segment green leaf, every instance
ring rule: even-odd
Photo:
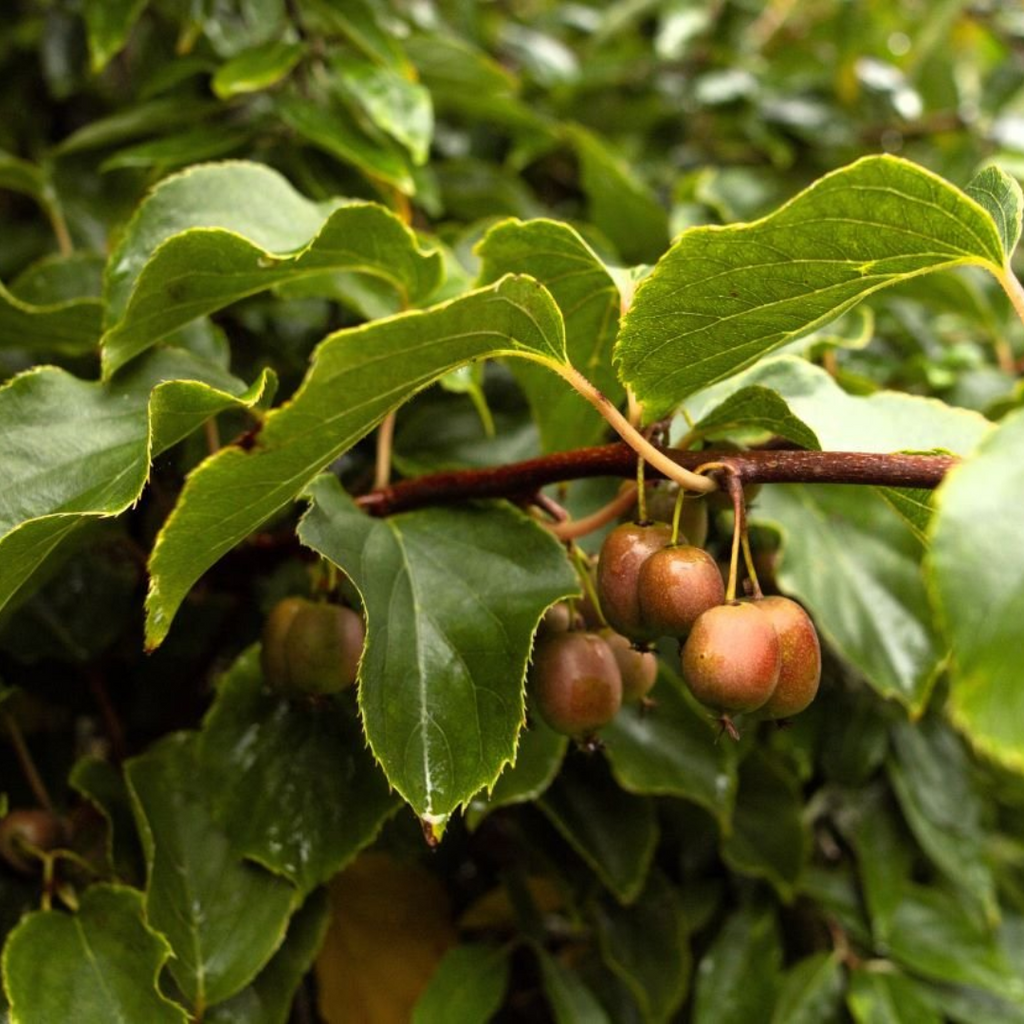
[[[194,99],[186,96],[174,95],[143,102],[117,110],[108,116],[88,123],[64,139],[54,150],[57,155],[63,156],[123,143],[132,139],[147,137],[166,132],[172,127],[201,123],[219,108],[215,101]],[[94,0],[99,5],[105,0]]]
[[[714,816],[723,830],[728,827],[736,795],[737,775],[735,751],[730,745],[718,742],[712,718],[692,702],[679,680],[664,673],[651,695],[657,704],[647,710],[635,705],[626,705],[603,732],[606,743],[606,755],[618,784],[632,793],[681,797],[702,806]]]
[[[420,249],[414,234],[396,217],[380,205],[359,202],[331,211],[300,196],[279,173],[257,164],[231,162],[195,168],[165,180],[138,209],[109,265],[106,277],[108,328],[103,338],[104,373],[108,376],[135,356],[182,325],[251,294],[310,275],[339,270],[358,271],[387,281],[410,306],[422,300],[439,285],[444,261],[437,252]],[[258,202],[239,203],[239,196],[258,197]]]
[[[311,26],[318,26],[322,31],[342,34],[364,53],[379,63],[409,75],[414,73],[394,30],[394,12],[389,10],[386,17],[378,17],[379,7],[371,0],[347,0],[343,5],[330,0],[305,0],[304,11],[311,18]]]
[[[694,1024],[746,1024],[767,1018],[767,1009],[774,1005],[782,957],[774,913],[769,909],[758,909],[748,906],[730,916],[697,967],[693,1017]]]
[[[188,1017],[183,1008],[162,996],[156,981],[172,951],[166,940],[144,922],[141,893],[129,888],[97,883],[83,893],[78,912],[73,915],[58,911],[39,911],[26,916],[8,938],[3,955],[4,986],[11,1002],[12,1019],[22,1024],[53,1024],[58,1021],[78,1021],[84,1024],[117,1021],[145,1021],[154,1024],[186,1024]]]
[[[837,954],[821,952],[807,957],[797,963],[784,974],[773,1014],[771,1018],[771,1024],[820,1024],[825,1021],[835,1020],[842,1000],[844,984],[844,978],[841,960]]]
[[[809,848],[809,837],[802,818],[803,805],[797,780],[775,760],[755,748],[740,765],[739,786],[731,828],[721,843],[722,857],[738,873],[767,879],[786,902],[791,900]]]
[[[366,174],[371,180],[379,179],[406,195],[413,195],[417,189],[404,151],[388,137],[378,132],[371,135],[342,103],[326,97],[314,99],[297,94],[283,94],[276,99],[276,110],[282,121],[305,140],[334,157]]]
[[[244,653],[218,683],[217,700],[204,721],[198,751],[210,808],[235,852],[292,881],[303,893],[330,879],[371,842],[398,805],[365,746],[359,724],[340,699],[316,707],[275,697],[265,690],[259,664],[259,649],[255,646]],[[260,793],[259,801],[253,802],[252,793]]]
[[[520,733],[514,764],[505,768],[489,793],[475,795],[467,810],[466,817],[468,826],[473,830],[486,815],[501,807],[533,801],[544,793],[558,775],[568,744],[568,738],[553,731],[539,717],[535,717],[528,728],[523,729]]]
[[[486,1024],[491,1021],[503,1002],[509,978],[509,949],[505,947],[492,948],[481,945],[462,945],[451,948],[444,956],[416,1005],[412,1018],[412,1024],[447,1024],[456,1020],[461,1024]]]
[[[638,289],[615,350],[622,379],[645,404],[649,418],[657,418],[692,392],[732,375],[774,349],[830,321],[873,292],[914,276],[959,265],[978,264],[998,274],[1004,263],[1003,245],[991,215],[963,192],[933,174],[900,158],[872,155],[823,177],[767,218],[749,224],[693,228],[685,232]]]
[[[96,347],[102,331],[102,304],[99,299],[80,298],[49,303],[35,303],[23,301],[0,283],[0,348],[22,348],[31,351],[50,351],[73,356],[88,353]]]
[[[93,74],[102,71],[113,57],[125,46],[129,34],[149,0],[84,0],[83,7]]]
[[[416,165],[423,165],[427,162],[433,131],[433,109],[429,91],[397,70],[368,61],[346,58],[335,65],[341,86],[365,111],[375,125],[407,149]]]
[[[856,1024],[942,1024],[944,1017],[932,1007],[919,991],[919,984],[886,963],[877,969],[857,968],[851,971],[847,996],[847,1006]]]
[[[994,881],[987,851],[990,836],[984,823],[986,807],[973,776],[975,771],[958,736],[941,720],[930,718],[918,723],[900,723],[892,730],[893,752],[888,765],[888,774],[907,823],[923,849],[950,881],[972,897],[993,923],[998,915]]]
[[[99,169],[104,173],[125,168],[153,169],[161,175],[169,171],[232,154],[241,148],[253,136],[249,126],[236,126],[214,121],[152,140],[148,140],[120,149],[104,160]]]
[[[610,1024],[609,1018],[597,999],[574,971],[549,954],[541,946],[534,947],[540,965],[545,994],[553,1012],[556,1024]]]
[[[53,254],[36,261],[19,274],[10,284],[10,293],[22,302],[38,306],[84,299],[99,299],[102,291],[102,276],[106,261],[106,256],[93,252],[80,251],[67,255]]]
[[[3,150],[0,150],[0,188],[17,192],[30,197],[44,205],[48,189],[47,177],[41,167],[34,163],[19,158]]]
[[[232,997],[250,984],[283,942],[289,919],[298,901],[298,892],[291,884],[234,854],[227,834],[215,824],[205,799],[205,781],[197,755],[195,734],[175,734],[166,738],[126,764],[126,773],[147,862],[146,918],[168,938],[176,956],[168,965],[175,982],[197,1011]]]
[[[6,485],[0,497],[0,559],[5,567],[0,583],[0,608],[9,602],[46,558],[85,518],[118,515],[136,502],[148,476],[150,459],[192,432],[212,415],[229,408],[251,408],[264,398],[273,379],[266,371],[250,389],[220,368],[180,350],[168,349],[153,353],[110,383],[84,382],[55,367],[39,367],[18,376],[0,389],[0,427],[5,439],[0,451],[0,477]]]
[[[581,186],[588,199],[588,219],[604,233],[627,263],[651,263],[661,255],[669,241],[667,213],[648,187],[602,137],[579,125],[569,125],[565,131],[579,159]]]
[[[1024,767],[1024,690],[1020,685],[1019,639],[1021,617],[1024,613],[1024,585],[1017,510],[1024,501],[1024,464],[1019,456],[1024,438],[1024,412],[1009,415],[998,430],[981,445],[975,457],[953,470],[936,493],[937,513],[932,525],[932,544],[928,565],[931,589],[944,631],[954,649],[948,710],[956,724],[978,749],[1019,771]]]
[[[1022,208],[1024,204],[1024,194],[1018,181],[996,166],[989,166],[977,174],[964,189],[965,193],[987,211],[998,229],[1007,264],[1020,239]]]
[[[514,220],[503,221],[490,229],[476,250],[481,258],[480,282],[489,283],[510,272],[529,274],[547,287],[562,311],[565,323],[568,360],[616,404],[624,394],[611,365],[611,349],[617,330],[621,298],[614,280],[596,254],[572,227],[553,221],[540,219],[526,222]],[[604,420],[586,408],[585,401],[540,367],[521,362],[512,368],[529,401],[546,451],[560,451],[600,442],[608,428]]]
[[[214,93],[222,100],[269,88],[286,78],[307,52],[304,43],[275,40],[242,52],[219,67],[211,82]]]
[[[330,907],[325,889],[312,894],[291,920],[284,943],[251,984],[228,1000],[212,1008],[203,1018],[205,1024],[287,1024],[295,993],[321,947],[330,918]]]
[[[691,956],[683,911],[676,889],[659,871],[652,871],[644,890],[632,905],[625,907],[604,903],[598,903],[595,911],[602,954],[609,968],[622,979],[642,1010],[646,1021],[665,1022],[671,1019],[685,998],[692,968]]]
[[[152,584],[148,600],[148,643],[154,647],[165,637],[174,613],[192,584],[217,559],[295,497],[324,468],[377,425],[387,412],[458,365],[485,357],[517,355],[553,364],[565,362],[564,339],[560,314],[549,294],[530,278],[511,278],[431,309],[379,321],[332,335],[321,344],[305,381],[287,405],[269,414],[251,452],[228,446],[191,473],[177,505],[160,534],[150,564]]]
[[[138,840],[126,781],[121,771],[109,762],[87,755],[76,762],[69,776],[70,785],[89,800],[105,818],[107,823],[106,850],[108,862],[118,877],[124,880],[141,881],[142,853]]]
[[[299,527],[299,539],[342,568],[360,592],[367,618],[367,641],[360,669],[359,699],[367,740],[391,783],[425,821],[442,823],[458,805],[466,803],[482,787],[494,784],[504,765],[512,760],[524,715],[523,684],[533,633],[546,607],[577,590],[576,578],[555,538],[508,505],[430,509],[376,520],[360,511],[332,477],[323,477],[312,485],[313,504]]]
[[[778,393],[762,386],[748,386],[736,391],[700,419],[690,430],[690,434],[702,437],[720,435],[737,428],[755,428],[786,438],[807,449],[818,450],[821,446],[813,430],[793,414],[786,402]]]
[[[955,898],[936,889],[908,884],[890,923],[889,941],[892,957],[913,972],[946,983],[975,986],[1024,1006],[1024,982],[1017,964],[1011,963],[991,932],[979,925]]]
[[[921,544],[914,534],[873,493],[862,487],[775,485],[762,491],[751,518],[772,525],[782,533],[782,555],[778,575],[779,587],[802,602],[813,616],[822,635],[883,696],[896,699],[911,711],[921,711],[947,653],[937,634],[920,571]]]
[[[537,801],[537,805],[562,836],[620,902],[629,903],[637,897],[643,888],[658,840],[658,831],[653,800],[626,793],[618,787],[601,761],[596,759],[586,763],[577,757],[568,759],[556,783]]]

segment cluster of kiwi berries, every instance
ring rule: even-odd
[[[612,530],[602,545],[597,568],[596,594],[607,628],[595,633],[582,630],[539,635],[530,678],[536,706],[551,727],[585,742],[616,716],[623,700],[644,698],[655,680],[656,664],[650,645],[660,637],[676,637],[680,643],[682,677],[696,699],[716,713],[725,729],[735,736],[730,715],[756,712],[759,718],[785,720],[805,709],[817,693],[821,670],[820,647],[815,627],[802,606],[787,597],[773,596],[728,601],[720,566],[703,547],[690,542],[666,523],[626,523]],[[703,499],[687,503],[704,514],[693,521],[694,532],[702,544],[707,530]]]

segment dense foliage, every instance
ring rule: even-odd
[[[1024,1022],[1024,688],[1021,677],[1024,294],[1012,268],[1024,203],[1024,14],[1000,2],[643,0],[487,4],[425,0],[10,0],[0,27],[0,820],[0,1017],[17,1024],[552,1021],[571,1022]],[[659,638],[658,680],[645,701],[615,699],[578,733],[554,698],[536,707],[538,626],[551,606],[598,626],[592,561],[614,520],[642,517],[621,489],[636,463],[617,455],[596,475],[588,448],[618,439],[612,431],[697,492],[727,480],[660,464],[666,444],[689,469],[742,452],[800,452],[804,469],[748,495],[749,559],[766,591],[798,598],[818,626],[824,664],[818,699],[784,727],[756,713],[721,722],[682,683],[678,638]],[[737,563],[742,506],[694,493],[681,508],[707,510],[706,550],[725,569]],[[467,471],[559,454],[545,488],[508,474],[480,501]],[[896,474],[897,452],[958,456],[934,493]],[[812,482],[842,479],[830,452],[865,452],[869,483]],[[448,471],[446,487],[406,500],[397,481]],[[671,519],[664,481],[647,498]],[[590,674],[620,673],[602,652]]]

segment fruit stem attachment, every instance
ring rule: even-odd
[[[706,493],[716,490],[718,485],[715,481],[685,469],[649,441],[629,423],[628,419],[585,377],[570,364],[552,360],[545,362],[547,366],[556,372],[595,408],[629,446],[652,466],[684,489]]]
[[[763,597],[754,565],[750,546],[746,515],[746,506],[743,486],[738,477],[733,473],[728,473],[725,482],[725,486],[733,506],[734,518],[734,542],[737,532],[739,536],[747,573],[750,580],[752,595],[756,600]]]
[[[678,543],[679,535],[679,527],[683,502],[685,498],[685,492],[680,488],[676,497],[673,511],[672,530],[670,542],[670,546],[674,546]]]
[[[392,410],[385,415],[378,429],[374,485],[374,489],[381,489],[387,486],[390,480],[391,470],[391,458],[396,418],[396,410]]]
[[[11,741],[17,759],[28,784],[38,804],[46,810],[52,813],[54,808],[50,795],[39,773],[16,720],[9,712],[3,712],[3,721]]]
[[[597,591],[590,573],[590,566],[585,555],[574,543],[571,548],[572,555],[585,597],[589,599],[598,616],[602,626],[607,629],[610,625],[605,617]]]
[[[645,477],[645,460],[640,456],[637,460],[636,486],[638,523],[644,524],[648,523],[646,498]]]
[[[606,525],[627,512],[636,504],[636,492],[631,485],[625,489],[610,502],[588,515],[577,520],[569,519],[564,521],[544,524],[554,536],[563,541],[571,541],[587,535]]]

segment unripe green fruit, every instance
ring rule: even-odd
[[[290,597],[283,600],[271,611],[264,626],[261,662],[265,680],[271,689],[288,696],[315,696],[338,692],[355,683],[365,635],[362,618],[353,610],[343,606]]]
[[[599,635],[583,632],[571,632],[553,636],[538,644],[530,671],[530,681],[537,708],[548,725],[557,732],[584,740],[612,720],[620,709],[623,695],[621,671],[609,645]]]
[[[755,604],[744,602],[733,602],[709,609],[698,617],[683,648],[681,658],[683,677],[696,699],[707,706],[725,713],[740,713],[753,711],[765,705],[772,695],[778,683],[781,665],[781,646],[770,617]]]
[[[0,822],[0,857],[16,870],[25,874],[32,874],[40,868],[40,862],[24,849],[25,845],[46,851],[59,847],[66,840],[66,832],[63,822],[52,812],[40,809],[10,811]]]
[[[801,605],[785,596],[770,596],[756,602],[756,606],[770,618],[779,638],[781,659],[779,679],[775,691],[758,713],[762,716],[775,719],[790,717],[804,710],[813,700],[818,690],[821,674],[821,655],[819,639],[812,621]]]
[[[641,614],[638,591],[638,578],[642,564],[655,552],[665,547],[671,541],[671,528],[663,523],[644,526],[635,524],[624,524],[611,531],[603,544],[598,565],[598,593],[602,610],[609,624],[617,631],[634,640],[652,640],[659,634],[646,626]]]
[[[652,652],[637,650],[626,637],[607,628],[600,631],[600,635],[609,646],[618,664],[622,679],[622,697],[623,703],[637,702],[645,698],[655,684],[657,673],[657,656]]]
[[[638,592],[641,615],[644,624],[659,635],[684,636],[689,632],[697,618],[710,608],[723,603],[725,596],[724,585],[716,561],[704,549],[688,546],[667,547],[654,553],[642,564],[638,580]]]

